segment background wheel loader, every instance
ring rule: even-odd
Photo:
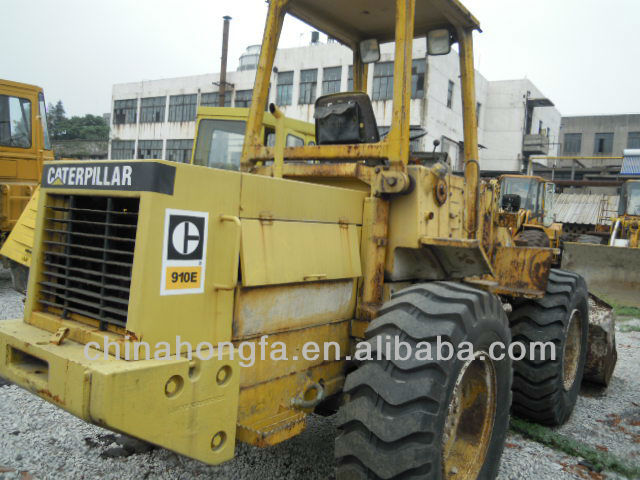
[[[555,191],[555,185],[541,177],[518,175],[502,175],[497,181],[499,185],[501,198],[500,203],[500,223],[511,231],[515,241],[523,245],[543,247],[561,248],[562,224],[556,223],[553,217],[553,206]]]
[[[564,243],[563,267],[579,273],[586,278],[592,291],[606,299],[619,304],[640,307],[640,251],[639,247],[640,229],[640,180],[628,180],[621,188],[618,216],[612,219],[612,225],[608,233],[597,235],[584,235],[575,243]]]
[[[300,434],[311,411],[339,406],[336,444],[337,478],[495,478],[512,408],[521,415],[552,425],[565,421],[573,410],[584,370],[589,307],[585,282],[578,274],[551,269],[553,249],[509,245],[510,232],[498,222],[499,190],[479,180],[474,68],[472,35],[480,24],[457,0],[372,0],[363,11],[361,1],[271,0],[239,171],[150,160],[106,162],[58,162],[45,165],[24,319],[0,323],[0,375],[87,421],[137,437],[213,465],[233,458],[236,441],[268,447]],[[275,146],[265,145],[263,124],[270,77],[284,18],[288,12],[354,50],[354,91],[321,97],[315,102],[316,145],[286,146],[284,130],[276,124]],[[459,44],[464,122],[465,176],[453,175],[443,163],[428,167],[409,155],[412,40],[426,37],[429,55],[448,55],[454,42]],[[395,41],[393,120],[389,134],[381,141],[366,86],[367,64],[379,60],[379,43]],[[513,339],[553,342],[558,351],[555,360],[536,358],[547,374],[543,380],[538,369],[489,354],[497,341],[508,347]],[[436,349],[440,340],[472,345],[468,357],[419,356],[416,349]],[[278,345],[278,350],[243,368],[240,353]],[[408,358],[396,352],[400,340],[414,349]],[[324,347],[325,355],[309,355],[310,340]],[[142,358],[130,355],[142,341],[148,345]],[[354,365],[362,351],[375,355]],[[208,353],[201,350],[206,342],[216,345]],[[515,307],[509,317],[504,304]]]
[[[2,247],[31,198],[39,183],[43,162],[54,159],[48,134],[44,94],[40,87],[0,79],[0,247]],[[13,235],[15,247],[2,251],[2,263],[11,270],[14,285],[19,289],[26,285],[26,276],[20,266],[25,260],[25,255],[31,255],[30,248],[33,243],[33,234],[35,226],[35,201],[26,209],[31,213]]]

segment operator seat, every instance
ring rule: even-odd
[[[347,92],[327,95],[318,98],[315,104],[316,144],[321,145],[341,145],[371,143],[376,143],[380,141],[379,133],[370,98],[366,93],[358,92]]]

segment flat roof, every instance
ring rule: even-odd
[[[380,43],[395,41],[395,1],[385,0],[290,0],[287,9],[288,13],[343,43],[354,48],[362,40],[373,38],[378,39]],[[432,29],[447,26],[457,28],[480,29],[479,22],[462,4],[459,0],[416,0],[415,23],[415,37],[423,37]]]

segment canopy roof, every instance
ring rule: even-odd
[[[382,42],[394,41],[395,37],[395,0],[290,0],[287,7],[288,12],[308,24],[347,45],[353,47],[365,39],[375,38]],[[479,23],[467,9],[457,0],[416,0],[415,25],[415,37],[424,37],[429,30],[445,26],[479,29]]]

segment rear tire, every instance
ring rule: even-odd
[[[551,243],[549,238],[547,234],[542,230],[533,229],[529,230],[525,230],[519,234],[516,238],[517,244],[524,244],[528,247],[550,248]]]
[[[603,240],[601,237],[593,235],[580,235],[577,240],[577,243],[588,244],[594,244],[601,245],[603,244]]]
[[[511,397],[512,366],[508,356],[502,361],[482,360],[479,352],[487,352],[493,342],[511,342],[508,322],[500,300],[496,296],[462,284],[447,282],[435,282],[411,287],[397,293],[382,309],[379,316],[368,328],[365,341],[373,347],[372,360],[363,361],[358,369],[348,375],[345,384],[346,402],[338,414],[338,434],[336,441],[337,479],[385,479],[496,478],[508,426]],[[470,361],[459,360],[457,351],[449,361],[437,359],[437,340],[439,336],[457,348],[464,341],[471,343],[476,356]],[[388,337],[393,348],[395,340],[406,342],[411,346],[413,354],[406,360],[399,359],[400,348],[392,360],[385,358],[377,359],[378,338],[383,344]],[[421,342],[431,345],[432,361],[416,358],[416,346]],[[470,390],[472,402],[465,402]],[[381,354],[387,355],[384,345]],[[483,384],[485,378],[493,379]]]
[[[514,342],[521,342],[525,345],[526,359],[514,362],[513,399],[512,411],[516,415],[546,425],[561,425],[568,420],[575,406],[581,383],[587,352],[587,342],[589,315],[587,286],[583,278],[575,273],[552,268],[549,278],[546,295],[542,299],[521,301],[509,317]],[[531,342],[551,342],[555,345],[556,360],[542,359],[539,350],[532,361]],[[546,351],[544,356],[548,356],[550,352]]]

